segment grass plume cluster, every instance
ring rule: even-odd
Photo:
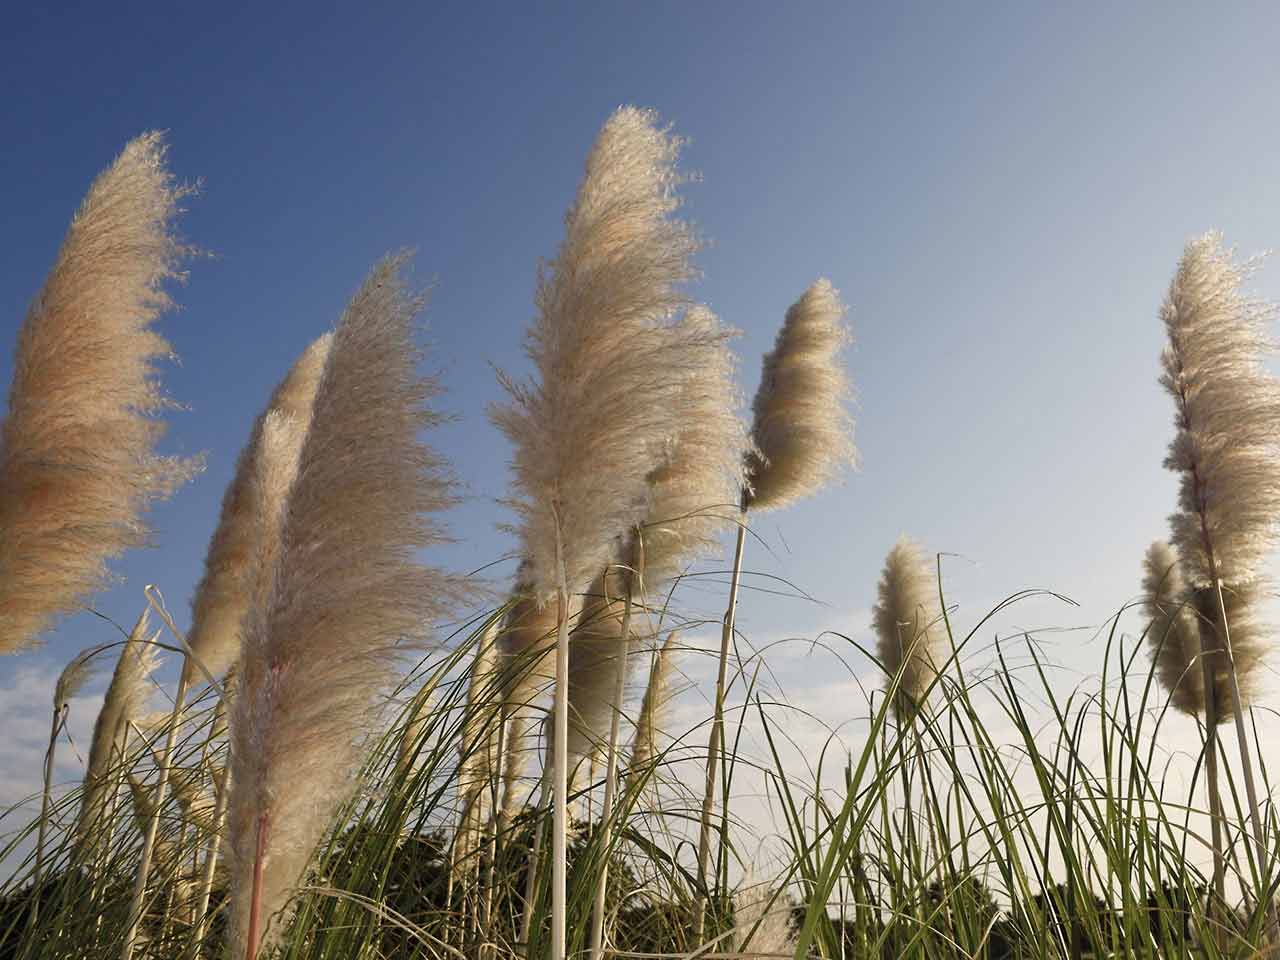
[[[494,609],[462,578],[430,565],[459,486],[423,435],[441,423],[415,332],[423,301],[407,281],[407,253],[379,261],[330,331],[308,346],[252,425],[212,537],[186,637],[151,587],[145,596],[184,659],[168,719],[145,719],[163,636],[144,612],[124,641],[87,648],[55,683],[38,820],[12,830],[0,851],[22,863],[0,887],[0,960],[443,957],[482,960],[719,956],[817,958],[1253,957],[1276,949],[1280,834],[1246,714],[1271,641],[1258,616],[1280,508],[1280,388],[1266,368],[1274,309],[1241,293],[1246,274],[1214,234],[1189,243],[1161,312],[1168,339],[1162,382],[1174,399],[1176,429],[1167,464],[1181,479],[1169,542],[1155,542],[1143,559],[1142,637],[1110,620],[1098,676],[1064,695],[1037,635],[1003,636],[983,647],[994,618],[1029,595],[1015,595],[961,633],[944,598],[940,560],[903,537],[885,558],[868,643],[833,633],[804,642],[809,662],[850,672],[869,693],[813,743],[814,715],[773,685],[770,648],[755,652],[735,621],[749,518],[816,494],[856,461],[843,350],[850,340],[844,305],[831,283],[819,279],[790,308],[764,365],[749,431],[740,416],[730,329],[687,293],[698,240],[679,214],[678,142],[650,111],[618,109],[593,144],[557,256],[540,273],[527,345],[533,379],[500,378],[508,397],[490,416],[513,445],[512,494],[519,563],[509,597]],[[169,231],[178,192],[152,135],[134,142],[92,189],[23,331],[0,468],[0,650],[22,646],[105,582],[106,560],[144,539],[141,513],[191,468],[154,453],[163,401],[151,366],[164,344],[151,329],[181,250]],[[704,619],[684,609],[685,575],[737,528],[710,710],[672,703],[691,649],[714,644]],[[57,796],[52,775],[71,703],[107,649],[119,654],[96,724],[81,787]],[[86,515],[65,528],[32,510],[75,495],[85,472]],[[109,383],[92,407],[49,358]],[[1228,710],[1235,720],[1241,768],[1226,762],[1217,731]],[[1165,730],[1188,717],[1204,741],[1188,752]],[[51,557],[46,579],[15,581],[45,547]],[[120,450],[98,451],[96,431],[119,426]],[[743,811],[747,802],[774,814],[770,836]]]

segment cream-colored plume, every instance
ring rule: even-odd
[[[743,503],[755,510],[781,508],[814,493],[845,468],[856,463],[852,418],[847,409],[851,390],[839,354],[851,338],[845,319],[846,309],[833,285],[820,278],[789,308],[774,347],[764,358],[761,382],[755,397],[752,437],[756,449],[748,455],[748,481],[750,485]]]
[[[430,515],[453,504],[455,485],[446,463],[417,437],[442,419],[425,405],[439,388],[416,372],[421,355],[414,341],[414,320],[423,302],[409,291],[400,271],[408,258],[400,254],[378,263],[339,321],[315,398],[312,418],[285,513],[273,580],[264,605],[253,605],[246,615],[236,694],[231,710],[231,792],[228,825],[231,902],[229,931],[237,955],[246,954],[256,849],[262,831],[261,919],[267,930],[259,943],[274,943],[286,921],[279,915],[339,806],[351,793],[380,692],[389,684],[402,643],[418,641],[460,596],[458,580],[417,561],[418,550],[440,544],[444,534]]]
[[[946,645],[948,640],[939,608],[935,581],[928,562],[917,545],[903,536],[888,553],[878,588],[878,603],[873,609],[873,623],[878,639],[878,655],[890,679],[901,669],[902,677],[893,706],[898,719],[906,721],[919,709],[940,668],[947,660]]]
[[[114,766],[123,762],[118,749],[128,724],[137,718],[146,704],[151,676],[159,664],[159,633],[149,637],[149,614],[145,609],[125,641],[96,720],[85,772],[77,831],[81,843],[96,844],[109,797],[113,795],[120,778]]]
[[[568,694],[569,714],[568,750],[569,792],[573,793],[583,787],[593,761],[601,755],[607,743],[613,712],[619,705],[613,704],[618,657],[627,658],[634,634],[624,642],[622,635],[624,601],[618,594],[626,588],[624,575],[597,578],[587,593],[579,623],[571,633]]]
[[[97,177],[73,220],[47,280],[28,310],[18,337],[7,415],[0,433],[0,654],[28,647],[58,617],[73,611],[113,580],[107,563],[130,548],[146,545],[150,532],[141,517],[153,501],[167,497],[200,468],[198,461],[158,457],[153,450],[166,427],[157,414],[174,405],[163,396],[156,361],[171,356],[170,347],[151,326],[172,304],[162,288],[171,279],[184,252],[171,233],[181,193],[165,165],[165,146],[159,133],[150,133],[131,141],[112,165]]]
[[[1146,611],[1150,621],[1147,638],[1160,680],[1176,709],[1193,716],[1204,712],[1204,676],[1200,642],[1200,626],[1196,609],[1188,593],[1175,552],[1166,542],[1156,542],[1151,545],[1145,557],[1143,587]]]
[[[632,570],[641,570],[647,593],[659,591],[692,562],[718,549],[718,537],[737,517],[738,500],[745,480],[743,455],[749,444],[746,428],[736,412],[739,402],[734,359],[727,341],[737,333],[722,326],[714,313],[699,305],[689,310],[680,323],[691,332],[686,350],[692,368],[677,397],[677,431],[669,447],[667,460],[649,475],[650,506],[637,538],[635,534],[626,561]]]
[[[1246,297],[1240,290],[1253,265],[1236,263],[1216,232],[1188,243],[1160,313],[1168,335],[1161,382],[1174,399],[1176,432],[1164,465],[1180,475],[1179,510],[1171,516],[1171,539],[1201,620],[1201,644],[1214,668],[1222,712],[1232,709],[1230,677],[1224,647],[1215,578],[1222,582],[1233,655],[1242,698],[1248,698],[1267,648],[1264,633],[1257,621],[1257,601],[1265,588],[1264,559],[1275,544],[1280,505],[1280,382],[1266,369],[1265,360],[1275,351],[1268,329],[1278,313],[1274,304]]]
[[[639,715],[630,758],[630,777],[641,776],[645,773],[644,767],[657,756],[657,739],[666,726],[666,720],[672,696],[672,678],[678,633],[673,630],[655,654]]]
[[[56,682],[53,698],[53,708],[55,713],[65,710],[70,702],[83,688],[95,671],[94,657],[102,650],[98,647],[91,647],[81,652],[65,665]]]
[[[1165,465],[1180,474],[1179,511],[1171,517],[1172,538],[1186,578],[1193,588],[1213,586],[1214,574],[1233,589],[1251,583],[1263,573],[1263,561],[1275,543],[1280,506],[1280,384],[1264,365],[1273,348],[1269,329],[1276,316],[1276,306],[1244,296],[1239,289],[1251,270],[1251,264],[1236,264],[1216,232],[1188,243],[1161,311],[1169,342],[1162,358],[1162,383],[1176,401],[1175,433]]]
[[[300,448],[310,424],[315,394],[331,344],[332,334],[327,333],[311,343],[276,388],[263,414],[255,422],[248,442],[238,459],[234,476],[224,495],[220,519],[208,547],[204,574],[193,595],[191,628],[186,639],[194,654],[209,672],[218,677],[234,662],[239,652],[241,622],[252,598],[247,584],[255,578],[252,566],[263,559],[264,541],[271,541],[266,552],[267,563],[277,547],[283,505],[295,475]],[[254,476],[264,471],[276,480],[268,485],[257,481]],[[284,418],[292,422],[290,429],[281,428]]]
[[[505,727],[502,750],[503,797],[501,815],[505,820],[514,815],[525,799],[524,779],[532,761],[538,755],[539,722],[545,710],[541,701],[554,684],[555,648],[557,633],[555,604],[541,606],[529,596],[524,587],[517,587],[516,598],[508,612],[499,644],[500,655],[499,668],[504,694],[503,720]]]
[[[529,589],[540,605],[556,594],[562,557],[569,591],[581,591],[613,559],[617,543],[645,519],[649,508],[649,476],[666,461],[670,441],[677,433],[677,399],[702,354],[689,350],[691,338],[719,336],[719,332],[677,323],[676,314],[689,303],[678,287],[692,275],[691,257],[697,244],[688,226],[675,218],[678,142],[660,128],[653,112],[622,107],[606,123],[593,146],[574,205],[566,216],[566,235],[557,258],[539,275],[536,318],[528,334],[527,350],[537,370],[537,382],[524,385],[502,376],[511,401],[491,409],[491,418],[514,445],[512,506],[517,514]]]
[[[774,895],[774,891],[765,886],[754,884],[748,879],[734,898],[734,934],[736,956],[740,959],[784,957],[794,954],[797,940],[792,904],[784,894]]]

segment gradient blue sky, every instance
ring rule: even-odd
[[[1155,379],[1162,332],[1155,313],[1185,239],[1216,226],[1245,254],[1280,243],[1277,20],[1273,7],[974,5],[669,4],[531,7],[279,4],[247,6],[111,5],[77,11],[9,10],[0,44],[0,231],[0,343],[10,344],[89,182],[130,137],[153,127],[169,131],[175,173],[204,183],[182,222],[183,235],[215,256],[197,261],[163,329],[183,360],[164,372],[169,392],[192,409],[171,417],[170,451],[208,451],[209,471],[154,514],[158,544],[119,565],[129,581],[96,604],[120,622],[137,615],[143,584],[155,581],[183,614],[237,453],[270,388],[305,344],[333,322],[373,261],[391,248],[417,247],[417,278],[435,284],[428,315],[432,352],[458,419],[435,437],[470,488],[444,561],[460,570],[483,566],[512,548],[497,530],[508,450],[483,413],[499,394],[490,365],[520,371],[537,258],[553,255],[589,143],[617,104],[653,106],[689,140],[684,164],[702,178],[688,187],[686,211],[710,240],[695,293],[744,334],[737,344],[747,396],[785,308],[815,276],[828,275],[851,304],[861,472],[807,504],[760,520],[749,568],[793,580],[822,605],[747,592],[739,619],[744,632],[764,636],[839,628],[864,638],[882,556],[902,531],[964,558],[947,562],[962,625],[1017,588],[1049,586],[1078,600],[1079,609],[1033,607],[1009,626],[1096,626],[1137,593],[1142,550],[1165,531],[1175,483],[1161,468],[1172,412]],[[26,691],[82,647],[104,640],[102,624],[84,614],[0,669],[0,698],[14,717]],[[1060,648],[1067,665],[1088,673],[1097,645]],[[1257,276],[1258,292],[1280,295],[1280,264]],[[719,595],[701,590],[689,602],[713,611]]]

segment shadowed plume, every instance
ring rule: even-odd
[[[845,320],[846,309],[833,285],[820,278],[789,308],[773,349],[763,360],[762,380],[755,396],[752,436],[756,449],[747,456],[749,489],[743,501],[754,510],[782,508],[814,493],[846,467],[856,464],[852,419],[847,410],[851,388],[838,354],[852,339]]]
[[[1166,542],[1156,542],[1151,545],[1145,557],[1143,586],[1146,612],[1151,621],[1147,634],[1148,644],[1162,684],[1176,709],[1193,716],[1204,712],[1204,674],[1199,656],[1201,652],[1198,616],[1188,594],[1176,554]]]
[[[878,640],[878,656],[891,679],[902,668],[903,674],[893,709],[900,720],[907,720],[922,705],[925,695],[947,657],[944,646],[947,640],[939,609],[935,581],[929,563],[915,543],[903,536],[888,554],[878,587],[878,603],[873,609],[873,624]]]

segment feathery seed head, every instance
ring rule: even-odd
[[[150,532],[141,516],[154,501],[165,498],[200,468],[199,461],[160,457],[153,451],[165,428],[158,414],[173,406],[161,390],[155,361],[172,356],[170,347],[151,326],[172,305],[162,286],[174,277],[184,250],[173,237],[172,224],[182,192],[164,165],[165,146],[160,135],[152,132],[130,142],[116,161],[95,180],[71,224],[47,280],[29,308],[19,333],[7,416],[0,431],[0,654],[28,647],[58,617],[71,612],[113,580],[107,562],[148,541]]]
[[[873,623],[878,639],[878,656],[891,678],[901,669],[903,676],[893,705],[899,720],[907,720],[922,706],[925,695],[947,657],[944,646],[947,640],[939,609],[935,583],[928,563],[917,544],[903,536],[888,554],[878,587],[878,603],[873,609]]]
[[[425,405],[438,387],[419,376],[413,322],[423,302],[409,291],[400,273],[407,258],[403,254],[381,260],[351,301],[336,328],[315,396],[311,421],[284,514],[279,549],[265,602],[252,604],[246,614],[236,696],[231,706],[231,792],[228,825],[232,903],[230,933],[239,954],[244,952],[259,825],[265,825],[261,904],[264,921],[281,911],[335,811],[352,790],[363,743],[375,718],[376,696],[389,684],[402,642],[419,640],[464,592],[456,578],[416,562],[417,551],[441,543],[444,534],[430,516],[455,502],[455,484],[445,462],[418,439],[421,431],[442,419]],[[282,926],[276,922],[263,936],[263,946],[275,940]]]
[[[671,684],[678,633],[673,630],[661,647],[656,652],[640,711],[630,761],[633,776],[642,773],[644,768],[657,754],[656,744],[658,736],[666,727],[666,717],[672,697]]]
[[[1193,716],[1204,711],[1204,678],[1198,618],[1194,605],[1190,600],[1176,554],[1166,542],[1156,542],[1151,545],[1145,557],[1143,586],[1146,612],[1151,621],[1146,636],[1162,684],[1169,693],[1172,704],[1176,709]]]
[[[624,671],[634,635],[624,638],[622,632],[625,601],[614,592],[607,594],[615,585],[611,577],[607,588],[604,577],[599,577],[588,592],[589,599],[577,624],[570,635],[569,678],[568,692],[569,726],[567,753],[572,790],[580,786],[580,777],[589,770],[589,764],[607,742],[614,712],[623,706],[614,702],[616,675],[620,657]]]
[[[744,424],[736,414],[739,398],[735,378],[735,363],[727,341],[737,333],[723,326],[711,311],[698,305],[687,312],[678,326],[686,343],[684,354],[691,370],[676,398],[676,432],[664,463],[649,475],[650,506],[639,534],[641,544],[632,543],[628,562],[633,570],[642,570],[647,593],[653,592],[678,575],[690,563],[716,549],[718,536],[735,517],[745,477],[743,454],[750,442]]]
[[[846,309],[833,285],[820,278],[788,310],[773,350],[764,357],[761,383],[755,396],[752,438],[756,449],[748,454],[748,488],[743,503],[755,510],[782,508],[813,494],[845,468],[856,464],[852,419],[847,410],[851,389],[838,355],[851,338],[845,319]]]
[[[511,401],[491,408],[491,418],[514,445],[512,503],[527,565],[526,578],[534,598],[542,604],[558,589],[562,557],[569,590],[581,590],[612,559],[618,543],[645,519],[649,505],[648,477],[666,460],[668,442],[677,434],[677,401],[697,362],[686,353],[687,335],[673,318],[689,303],[679,288],[692,274],[691,258],[697,244],[690,227],[675,218],[678,142],[658,126],[654,113],[623,107],[606,122],[592,149],[576,199],[565,218],[566,236],[556,258],[539,275],[536,298],[537,315],[528,334],[527,351],[537,370],[537,381],[525,385],[501,376]]]
[[[68,662],[60,673],[55,685],[53,700],[54,713],[60,713],[80,691],[92,676],[96,667],[93,659],[102,649],[98,647],[92,647],[81,652]]]
[[[241,622],[252,599],[253,584],[269,576],[278,542],[283,509],[310,421],[315,394],[333,338],[328,332],[311,344],[276,388],[265,412],[255,422],[249,441],[237,460],[235,475],[224,496],[220,520],[210,542],[203,576],[192,599],[192,621],[187,640],[194,654],[214,676],[221,674],[233,663],[239,651]],[[265,573],[256,566],[264,561],[268,568]]]
[[[96,844],[108,796],[117,781],[112,765],[121,761],[118,749],[128,723],[137,718],[146,704],[149,689],[148,681],[159,664],[159,633],[149,636],[149,612],[144,609],[121,649],[114,672],[95,722],[85,773],[77,830],[82,843]]]
[[[1217,233],[1210,233],[1188,244],[1160,313],[1170,340],[1162,357],[1162,384],[1174,398],[1176,431],[1165,465],[1180,474],[1179,511],[1171,517],[1172,539],[1192,587],[1212,586],[1213,572],[1227,585],[1247,584],[1260,575],[1264,557],[1275,544],[1277,519],[1280,515],[1280,383],[1263,365],[1275,348],[1267,330],[1276,317],[1275,305],[1244,296],[1239,289],[1254,264],[1236,264]]]

